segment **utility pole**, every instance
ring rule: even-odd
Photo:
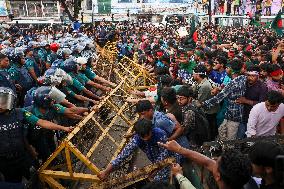
[[[208,9],[209,23],[210,26],[212,22],[212,13],[211,8],[212,4],[211,6],[211,0],[209,0]]]
[[[129,22],[130,13],[129,15],[130,11],[128,8],[127,13],[128,20]]]
[[[93,28],[94,16],[94,11],[95,5],[93,0],[92,1],[92,26]]]

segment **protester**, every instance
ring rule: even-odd
[[[33,138],[35,128],[70,131],[83,117],[87,113],[117,86],[113,72],[99,75],[94,67],[99,59],[103,58],[97,54],[107,42],[113,42],[118,54],[113,57],[113,71],[118,65],[127,63],[120,60],[126,57],[137,63],[144,73],[155,81],[152,86],[140,90],[138,86],[131,86],[130,95],[123,99],[128,102],[137,104],[136,109],[140,119],[134,126],[135,133],[127,136],[130,140],[118,157],[104,170],[98,176],[103,180],[114,170],[122,165],[123,160],[139,148],[144,151],[151,162],[155,163],[168,157],[174,157],[183,168],[184,177],[180,176],[181,169],[178,165],[174,165],[174,172],[181,186],[186,182],[187,170],[183,165],[186,156],[193,161],[205,166],[213,175],[220,189],[226,188],[235,189],[241,188],[250,176],[250,167],[246,158],[234,150],[225,152],[215,161],[188,149],[193,148],[200,150],[203,143],[209,140],[233,140],[246,137],[270,136],[283,133],[282,106],[283,93],[284,40],[269,28],[250,25],[242,27],[223,27],[207,24],[201,26],[193,26],[181,19],[176,19],[170,24],[158,26],[144,20],[140,20],[110,23],[103,21],[96,26],[89,27],[76,20],[68,28],[44,27],[37,30],[32,27],[25,29],[18,26],[11,26],[10,29],[0,28],[0,105],[2,109],[1,117],[4,121],[0,128],[7,138],[6,122],[21,128],[24,123],[28,122],[28,132],[24,134],[18,131],[19,137],[27,142],[18,144],[17,148],[7,146],[5,139],[2,143],[1,168],[5,182],[21,182],[20,176],[27,176],[25,171],[30,167],[29,158],[35,159],[39,165],[38,159],[46,160],[55,149],[54,131],[51,131]],[[239,14],[244,2],[236,1],[232,4],[219,1],[221,13],[225,11],[226,6],[234,6],[234,14]],[[165,180],[169,178],[169,169],[164,169],[155,176],[155,180]],[[6,108],[7,95],[16,100],[12,108]],[[263,171],[262,176],[266,184],[271,172]],[[152,183],[150,187],[172,187],[167,184]],[[157,145],[157,142],[166,143],[161,145],[178,153],[173,153]],[[187,35],[182,34],[180,27],[185,28]],[[188,178],[195,187],[199,188],[192,179]],[[14,151],[7,155],[5,148]],[[24,145],[35,148],[24,149]],[[254,167],[256,160],[251,157]],[[192,173],[197,169],[189,168]],[[143,85],[150,84],[145,80]],[[68,119],[77,118],[73,122]],[[178,144],[170,140],[177,140]]]
[[[267,96],[266,101],[255,105],[252,109],[249,115],[247,127],[247,133],[246,133],[248,137],[267,136],[275,135],[277,131],[277,126],[284,115],[283,97],[282,94],[276,91],[271,91],[266,94],[268,95]],[[278,129],[280,130],[280,134],[283,134],[283,128],[281,127]]]
[[[141,150],[145,152],[149,160],[153,163],[166,159],[168,157],[172,157],[169,151],[163,148],[158,146],[157,142],[167,142],[167,137],[166,132],[157,127],[153,127],[151,121],[146,119],[140,119],[137,123],[136,121],[134,128],[136,133],[130,142],[126,145],[122,151],[107,167],[107,168],[99,173],[98,177],[103,180],[106,179],[109,174],[121,165],[122,162],[133,153],[136,149],[140,148]],[[162,170],[155,174],[154,179],[158,181],[165,181],[169,178],[170,170],[166,168],[162,169]],[[180,160],[177,161],[180,162]]]
[[[252,165],[252,171],[254,176],[260,177],[263,179],[260,186],[261,189],[278,189],[283,188],[283,177],[280,175],[283,175],[283,171],[281,167],[278,172],[278,167],[277,161],[283,161],[284,150],[283,147],[278,144],[271,142],[265,141],[261,141],[256,143],[250,148],[249,157],[251,161]],[[279,160],[276,159],[279,158]]]
[[[229,150],[224,152],[216,161],[205,156],[197,152],[191,150],[185,149],[179,145],[176,141],[170,141],[166,143],[159,142],[158,144],[163,147],[170,151],[181,154],[187,158],[200,165],[205,167],[208,171],[212,173],[217,184],[220,189],[230,188],[231,189],[242,189],[245,184],[247,183],[250,178],[251,171],[251,167],[250,162],[246,156],[235,150]]]
[[[247,68],[246,76],[247,74],[247,85],[245,95],[236,100],[237,103],[244,104],[243,120],[239,127],[237,135],[237,137],[241,139],[245,137],[246,127],[247,129],[247,124],[250,112],[254,105],[257,103],[265,101],[267,90],[267,88],[265,84],[259,80],[259,70],[258,66],[251,66]]]

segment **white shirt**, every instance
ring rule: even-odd
[[[268,136],[275,135],[276,133],[276,127],[281,119],[284,115],[284,104],[281,103],[278,108],[275,112],[269,112],[265,106],[265,102],[261,102],[261,103],[256,104],[252,109],[249,115],[249,117],[247,125],[247,137],[250,137],[254,135],[257,136]]]
[[[178,174],[177,173],[176,178],[180,186],[180,189],[196,189],[187,178],[180,174]]]

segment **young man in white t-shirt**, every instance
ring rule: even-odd
[[[264,102],[255,105],[252,109],[249,116],[247,127],[247,131],[246,133],[247,137],[268,136],[275,135],[277,132],[277,127],[281,119],[284,115],[284,106],[283,102],[282,104],[283,98],[282,94],[276,91],[269,91],[267,94],[267,100]],[[284,133],[284,128],[279,128],[280,134]]]

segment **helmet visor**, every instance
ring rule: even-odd
[[[50,92],[49,93],[50,98],[54,100],[55,101],[57,102],[55,103],[62,103],[66,96],[66,95],[55,87],[52,87]]]
[[[13,109],[16,98],[16,96],[11,93],[4,93],[0,92],[0,109],[11,110]]]

